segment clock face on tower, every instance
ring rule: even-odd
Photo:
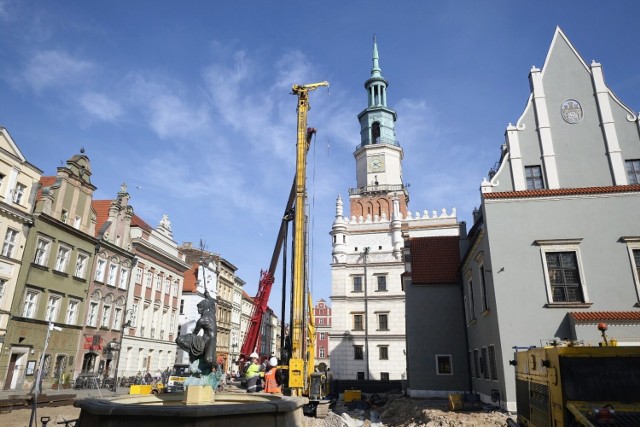
[[[384,158],[385,157],[377,155],[379,156],[373,156],[369,157],[368,162],[368,168],[370,172],[380,172],[384,171],[385,166],[384,162]]]

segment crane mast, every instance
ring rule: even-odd
[[[306,378],[309,374],[307,364],[304,363],[305,351],[305,296],[306,236],[305,230],[306,218],[305,212],[306,200],[306,156],[310,143],[307,137],[307,116],[309,108],[308,93],[318,88],[329,85],[327,81],[318,83],[303,85],[293,85],[292,94],[298,96],[297,113],[297,130],[295,196],[293,259],[292,296],[291,307],[292,311],[291,326],[291,342],[292,348],[291,359],[289,363],[289,385],[295,395],[301,395],[306,387]]]

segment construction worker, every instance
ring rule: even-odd
[[[249,356],[250,360],[250,363],[245,372],[245,378],[247,382],[247,393],[252,393],[257,392],[262,390],[259,383],[260,377],[265,374],[260,372],[259,356],[255,351]]]
[[[266,393],[277,394],[281,394],[281,390],[280,385],[281,379],[277,378],[279,371],[276,367],[278,364],[278,359],[274,356],[269,359],[267,369],[264,375],[265,381],[265,386],[264,390]]]

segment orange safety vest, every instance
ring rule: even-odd
[[[267,393],[281,393],[281,388],[277,383],[275,375],[276,375],[277,368],[273,368],[265,373],[264,376],[265,382],[265,386],[264,391]]]

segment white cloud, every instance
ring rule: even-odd
[[[125,84],[130,95],[129,102],[139,108],[146,117],[150,128],[162,139],[177,138],[191,138],[211,134],[210,112],[205,103],[198,103],[190,100],[189,95],[185,94],[181,84],[166,79],[145,77],[138,73],[127,77]]]
[[[32,56],[28,63],[24,72],[23,76],[27,83],[36,91],[40,91],[48,87],[57,86],[63,86],[73,84],[77,84],[79,79],[87,74],[93,67],[93,63],[83,60],[74,58],[65,52],[49,50],[50,51],[41,51]]]
[[[90,92],[83,95],[80,99],[80,103],[89,114],[98,119],[109,122],[113,122],[119,118],[122,114],[123,110],[119,103],[112,98],[106,96],[106,95],[93,92]]]

